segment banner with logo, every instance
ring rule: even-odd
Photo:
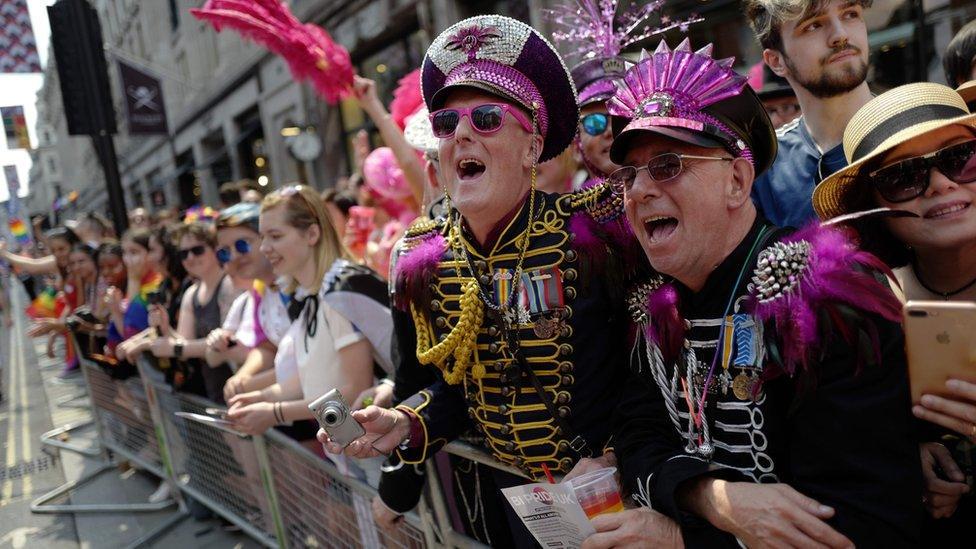
[[[159,79],[120,60],[118,62],[123,94],[125,98],[129,132],[133,134],[167,134],[168,130],[161,83]]]
[[[0,73],[36,73],[42,71],[41,66],[26,0],[0,0]]]
[[[16,106],[0,107],[0,118],[2,118],[7,147],[9,149],[30,149],[30,141],[23,106]]]

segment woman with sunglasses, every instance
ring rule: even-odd
[[[224,397],[228,400],[237,394],[263,389],[275,382],[274,362],[276,350],[291,324],[287,308],[291,297],[277,283],[271,264],[259,250],[261,238],[258,229],[260,206],[256,204],[241,203],[221,211],[216,223],[218,244],[217,257],[229,274],[251,281],[251,288],[236,300],[233,309],[240,307],[240,315],[229,313],[222,327],[213,331],[208,337],[207,361],[213,365],[229,358],[241,365],[224,386]]]
[[[976,301],[976,184],[976,118],[956,91],[936,83],[916,83],[895,88],[873,99],[856,113],[844,132],[844,146],[850,165],[826,178],[815,190],[812,201],[820,218],[826,220],[853,212],[885,208],[911,213],[904,217],[867,218],[852,223],[861,235],[862,247],[878,255],[893,268],[905,300]],[[976,385],[963,380],[948,380],[946,387],[948,398],[926,394],[913,409],[915,416],[957,436],[922,444],[922,462],[927,491],[924,501],[931,516],[937,519],[952,516],[952,521],[938,521],[927,540],[934,545],[960,538],[955,535],[970,532],[976,509],[973,500],[973,444],[976,440]]]
[[[281,341],[275,361],[276,383],[259,391],[238,394],[230,399],[231,408],[228,417],[244,432],[252,434],[261,433],[273,425],[313,418],[306,404],[333,389],[338,389],[348,403],[363,391],[373,385],[375,362],[390,373],[390,342],[392,323],[386,301],[386,284],[372,271],[351,261],[349,254],[342,246],[319,197],[313,189],[299,185],[286,188],[268,195],[262,203],[260,218],[261,250],[270,262],[275,275],[290,280],[287,289],[301,305],[300,313]]]
[[[223,403],[223,386],[232,373],[229,366],[225,363],[209,366],[202,361],[207,349],[206,337],[219,326],[239,292],[218,261],[215,251],[216,239],[214,230],[210,225],[202,222],[194,222],[183,225],[174,231],[172,239],[177,245],[177,254],[188,274],[196,281],[187,291],[181,300],[176,329],[171,328],[169,315],[162,303],[152,305],[149,322],[158,330],[160,337],[153,338],[147,349],[158,358],[174,358],[181,361],[193,362],[202,377],[205,397],[215,402]]]

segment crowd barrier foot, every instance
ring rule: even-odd
[[[89,402],[74,402],[83,399],[87,399],[88,395],[87,391],[82,391],[76,394],[63,397],[57,400],[55,404],[59,408],[82,409],[90,409],[91,407]]]
[[[156,503],[109,503],[87,504],[48,504],[48,502],[66,494],[70,491],[92,481],[106,471],[113,470],[117,467],[113,462],[103,464],[96,470],[74,481],[69,481],[32,501],[30,507],[31,513],[121,513],[154,512],[160,511],[177,504],[173,498]]]
[[[99,457],[102,453],[98,440],[95,441],[95,446],[81,446],[72,444],[62,441],[59,437],[74,430],[89,426],[94,424],[94,420],[86,420],[78,422],[70,423],[43,433],[40,437],[40,441],[43,445],[47,445],[81,454],[85,456],[94,457]]]
[[[190,516],[188,512],[181,509],[168,517],[153,529],[134,541],[127,545],[124,549],[140,549],[144,547],[148,547],[151,543]]]

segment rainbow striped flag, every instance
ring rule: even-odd
[[[58,318],[63,311],[66,305],[63,299],[59,299],[56,290],[50,286],[41,291],[26,310],[26,314],[32,319],[47,318]]]
[[[24,222],[18,218],[12,218],[9,222],[9,227],[12,235],[18,244],[22,247],[30,245],[31,241],[30,234]]]
[[[157,291],[162,283],[164,277],[160,274],[155,272],[150,272],[145,274],[140,282],[140,289],[138,294],[134,297],[133,302],[138,302],[144,306],[148,306],[148,295],[153,292]]]

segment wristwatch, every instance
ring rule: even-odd
[[[181,358],[183,353],[184,346],[184,342],[178,340],[174,345],[174,358]]]

